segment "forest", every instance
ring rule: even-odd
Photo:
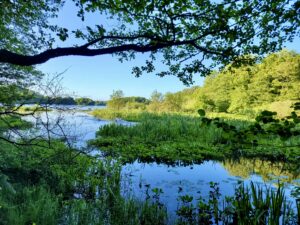
[[[279,117],[287,117],[292,111],[292,104],[300,100],[299,91],[300,84],[299,77],[300,55],[295,52],[285,50],[271,54],[261,61],[251,65],[234,68],[229,65],[220,72],[214,72],[204,80],[204,85],[200,87],[195,86],[176,93],[167,93],[164,95],[156,91],[153,92],[149,101],[134,98],[112,95],[111,99],[108,103],[108,108],[128,110],[133,109],[145,110],[152,112],[177,112],[194,114],[198,109],[202,109],[210,113],[220,113],[235,114],[255,117],[258,113],[264,110],[275,111]]]

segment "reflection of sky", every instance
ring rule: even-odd
[[[32,123],[38,125],[33,127],[35,127],[37,133],[43,136],[47,136],[47,130],[41,123],[42,121],[45,125],[48,119],[49,123],[50,121],[49,126],[53,133],[52,136],[60,138],[61,137],[67,136],[70,143],[74,143],[76,147],[85,147],[87,141],[95,138],[96,132],[99,128],[101,126],[111,123],[110,121],[96,119],[96,118],[84,112],[76,111],[73,106],[67,106],[65,107],[61,106],[57,106],[61,109],[59,110],[54,109],[46,114],[46,113],[37,114],[33,117],[29,116],[25,118],[28,121],[34,122]],[[104,108],[101,106],[79,106],[80,110],[83,110],[99,108]],[[61,128],[55,124],[59,121]],[[74,107],[78,109],[78,105]],[[36,135],[34,132],[32,135]],[[32,132],[32,129],[29,131]]]
[[[195,201],[200,196],[207,198],[209,197],[210,186],[209,182],[215,182],[219,184],[221,196],[232,196],[234,193],[234,188],[238,186],[238,182],[244,180],[240,177],[231,175],[220,163],[212,161],[207,161],[202,164],[184,167],[169,167],[165,165],[159,165],[155,163],[147,164],[138,163],[136,162],[130,165],[126,165],[123,169],[123,183],[124,193],[134,193],[136,197],[143,199],[146,197],[145,192],[146,194],[147,185],[151,185],[149,189],[158,188],[162,189],[164,193],[161,196],[161,201],[166,204],[167,208],[174,213],[178,206],[177,197],[187,194],[193,196]],[[277,180],[275,179],[265,184],[262,177],[257,174],[251,175],[244,181],[246,185],[249,185],[251,181],[263,187],[269,187],[273,189],[277,187]],[[289,197],[293,186],[291,185],[286,185],[286,193]]]
[[[196,200],[199,196],[208,197],[210,189],[210,181],[219,183],[220,191],[222,196],[234,194],[234,188],[243,178],[237,176],[231,175],[229,171],[221,163],[214,161],[207,161],[200,165],[185,166],[173,167],[161,164],[151,163],[148,164],[136,162],[132,164],[124,166],[122,170],[122,181],[123,193],[133,195],[141,199],[145,199],[147,186],[150,185],[149,192],[151,195],[151,189],[156,188],[161,188],[164,192],[161,196],[162,203],[165,203],[169,210],[174,212],[177,207],[177,200],[178,196],[187,194],[192,195]],[[72,135],[81,137],[77,141],[77,146],[83,147],[86,141],[95,138],[95,133],[100,127],[113,121],[109,121],[99,120],[91,116],[84,112],[76,112],[72,113],[64,112],[63,116],[64,118],[67,130]],[[277,187],[278,177],[265,183],[259,174],[248,172],[250,173],[245,180],[245,184],[250,184],[250,181],[273,188]],[[287,196],[289,196],[294,186],[290,184],[285,184]],[[59,115],[54,111],[49,113],[50,118],[54,118]],[[42,114],[43,119],[46,116]],[[297,179],[292,182],[296,183]]]
[[[145,60],[149,54],[138,54],[136,58],[129,62],[119,62],[116,58],[109,55],[90,57],[86,57],[72,56],[56,58],[49,61],[38,66],[39,69],[46,73],[60,73],[68,69],[63,75],[64,78],[62,84],[68,92],[75,92],[75,94],[82,96],[90,97],[97,99],[108,100],[113,90],[122,89],[126,96],[139,96],[150,97],[152,91],[156,89],[162,93],[179,91],[186,87],[176,77],[170,76],[162,78],[155,76],[154,73],[146,74],[139,78],[135,78],[131,73],[132,67],[137,66],[144,65]],[[60,25],[69,28],[69,30],[77,28],[81,30],[85,30],[87,25],[92,26],[95,24],[102,24],[106,27],[110,28],[118,22],[114,21],[107,22],[104,17],[97,14],[92,15],[86,14],[84,26],[76,15],[76,10],[73,1],[67,1],[66,5],[63,9],[60,16],[55,22]],[[300,52],[300,38],[298,37],[291,43],[286,44],[286,48]],[[156,67],[159,71],[167,68],[162,62],[162,57],[158,54],[157,59]],[[204,79],[195,74],[195,85],[202,85]],[[60,43],[60,46],[68,46],[76,42],[71,38],[67,43]]]

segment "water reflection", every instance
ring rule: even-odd
[[[299,180],[300,174],[289,170],[284,163],[273,163],[269,161],[264,161],[257,159],[240,159],[239,161],[227,160],[223,162],[211,161],[206,161],[201,164],[195,164],[192,166],[181,166],[171,167],[167,165],[154,163],[145,163],[135,162],[131,164],[126,164],[122,169],[123,181],[122,186],[124,195],[134,193],[138,198],[143,199],[147,198],[147,193],[151,193],[151,189],[158,188],[163,190],[161,197],[162,202],[166,204],[167,208],[174,213],[178,205],[178,197],[182,195],[191,195],[196,199],[201,196],[208,199],[210,188],[210,182],[214,182],[218,183],[223,197],[227,195],[233,195],[235,187],[242,181],[248,186],[251,181],[264,187],[277,188],[278,182],[285,182],[286,197],[294,202],[294,199],[291,195],[291,191],[296,187],[300,186]]]
[[[284,183],[288,183],[296,185],[300,185],[300,164],[292,164],[284,162],[275,162],[257,159],[248,159],[242,158],[237,160],[225,160],[222,164],[227,171],[233,176],[238,176],[244,179],[248,179],[254,175],[259,175],[264,182],[272,182],[274,181]]]
[[[243,180],[247,185],[252,181],[269,187],[276,188],[279,181],[285,183],[287,197],[291,199],[291,191],[296,187],[300,187],[300,165],[293,165],[281,162],[274,162],[257,159],[250,159],[228,160],[221,162],[211,160],[196,164],[188,165],[180,162],[172,163],[171,167],[158,159],[152,158],[148,160],[141,162],[135,161],[125,164],[122,169],[122,191],[124,195],[133,195],[141,199],[146,199],[147,193],[151,193],[151,189],[156,188],[161,188],[164,192],[161,196],[161,200],[164,202],[171,212],[175,212],[178,203],[177,199],[179,195],[192,195],[196,200],[200,195],[204,197],[209,195],[210,181],[219,183],[221,195],[234,195],[234,188]],[[75,143],[77,147],[85,147],[88,140],[95,138],[95,134],[99,127],[109,123],[119,121],[112,121],[98,120],[81,110],[74,112],[63,112],[64,121],[66,122],[64,128],[75,137],[80,136]],[[58,116],[56,111],[48,113],[54,118]],[[41,119],[46,118],[42,112]]]

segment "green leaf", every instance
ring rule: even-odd
[[[200,109],[197,111],[200,117],[204,117],[206,114],[205,110],[201,109]]]

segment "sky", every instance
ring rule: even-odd
[[[162,77],[155,76],[155,73],[145,74],[138,78],[131,74],[132,67],[138,65],[142,65],[147,57],[147,54],[138,54],[134,61],[126,62],[121,63],[118,59],[109,55],[89,57],[73,56],[61,57],[50,60],[36,67],[46,74],[52,76],[59,73],[63,73],[61,83],[65,94],[91,98],[95,100],[108,100],[114,90],[122,90],[126,96],[140,96],[149,98],[154,90],[164,93],[169,92],[176,92],[188,87],[184,85],[179,79],[174,76]],[[75,8],[69,2],[62,10],[55,23],[70,28],[74,28],[80,26],[80,20],[76,17]],[[291,42],[286,44],[287,49],[294,50],[300,53],[300,37]],[[102,19],[100,15],[88,15],[84,23],[91,25]],[[204,78],[194,75],[194,85],[202,85]],[[157,70],[163,69],[164,65],[158,59]],[[73,40],[71,38],[68,43],[62,45],[66,45],[72,44]]]

